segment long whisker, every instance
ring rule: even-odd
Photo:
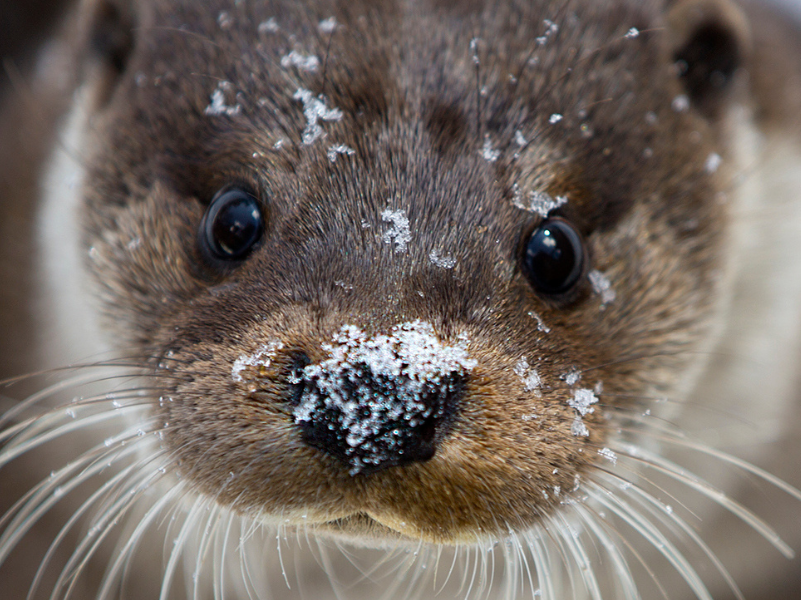
[[[672,462],[644,448],[623,442],[619,442],[620,446],[615,448],[616,452],[623,454],[690,487],[731,512],[754,529],[788,559],[792,559],[795,553],[766,522],[721,491],[700,479],[692,473]]]
[[[537,576],[537,580],[542,596],[543,600],[557,600],[558,597],[554,591],[550,556],[547,550],[543,547],[541,538],[531,532],[527,532],[525,536],[526,545],[534,561],[535,569]]]
[[[3,517],[4,521],[14,516],[0,539],[0,561],[4,560],[19,541],[36,522],[67,494],[78,487],[90,478],[105,470],[109,465],[139,451],[138,445],[134,444],[124,447],[126,442],[138,439],[138,432],[128,432],[118,437],[110,450],[105,444],[95,447],[33,488],[34,493],[28,494],[15,504]]]
[[[36,522],[67,494],[81,485],[87,480],[107,468],[107,464],[121,459],[138,451],[136,444],[125,448],[114,448],[110,450],[103,445],[94,448],[77,460],[54,473],[54,475],[33,488],[31,493],[19,500],[3,517],[3,522],[14,516],[0,538],[0,562],[4,561],[20,540]],[[136,434],[129,433],[121,439],[135,439]]]
[[[629,600],[639,600],[639,594],[633,577],[628,567],[628,563],[621,553],[617,545],[603,528],[597,516],[590,513],[586,507],[579,503],[575,503],[571,505],[574,511],[580,518],[582,522],[594,535],[600,542],[612,561],[617,576],[615,581],[622,590],[624,597]]]
[[[0,427],[3,427],[17,418],[20,414],[41,402],[47,399],[57,395],[66,390],[77,388],[100,381],[96,372],[81,372],[74,376],[47,386],[16,404],[0,416]]]
[[[113,592],[112,588],[119,579],[121,571],[128,566],[137,545],[147,530],[165,507],[169,505],[183,494],[183,486],[179,483],[157,500],[138,521],[133,531],[128,535],[124,545],[116,553],[116,558],[105,574],[98,595],[98,600],[110,599]]]
[[[13,440],[5,447],[0,455],[0,467],[36,448],[61,437],[78,431],[87,429],[120,417],[128,413],[133,414],[141,410],[139,406],[123,406],[113,411],[93,412],[85,416],[76,417],[86,407],[78,406],[66,410],[67,416],[76,418],[65,424],[54,428],[52,423],[64,418],[64,414],[59,414],[59,410],[48,414],[28,424],[20,431],[15,427],[9,435],[20,433],[20,440]],[[5,436],[0,436],[1,442]]]
[[[743,595],[733,578],[717,556],[692,528],[672,510],[663,503],[637,486],[631,486],[626,489],[627,495],[639,503],[648,512],[660,520],[667,519],[672,523],[678,526],[687,537],[696,544],[712,563],[725,580],[733,594],[740,600],[745,600]]]
[[[801,491],[788,483],[763,469],[735,456],[709,446],[694,442],[682,436],[663,431],[663,435],[653,436],[657,440],[698,452],[723,461],[752,474],[767,482],[791,496],[797,500],[801,501]]]
[[[203,497],[198,496],[185,516],[183,524],[177,536],[173,541],[173,545],[162,579],[159,600],[168,600],[169,594],[177,567],[179,558],[182,554],[188,539],[192,533],[201,512],[205,509],[206,503]]]
[[[118,499],[104,514],[99,514],[90,530],[76,548],[61,573],[53,588],[51,598],[58,598],[63,587],[68,586],[67,593],[89,559],[102,541],[111,530],[117,518],[132,506],[138,495],[123,492],[118,495]],[[159,479],[163,475],[158,470],[154,472],[143,471],[138,463],[130,465],[108,480],[87,499],[71,516],[63,526],[51,544],[47,555],[41,564],[30,593],[31,598],[40,583],[47,565],[58,547],[71,529],[97,501],[124,481],[129,480],[127,489],[135,492],[145,490],[150,483]]]
[[[602,595],[595,575],[592,568],[592,564],[587,554],[583,544],[577,540],[579,533],[572,524],[567,521],[564,515],[560,512],[555,512],[554,517],[559,523],[559,533],[571,555],[575,564],[578,568],[580,574],[585,588],[593,600],[602,600]]]
[[[588,481],[583,488],[586,494],[597,503],[605,507],[619,517],[641,535],[659,551],[671,564],[687,583],[700,600],[713,600],[708,590],[700,577],[681,552],[658,529],[623,500],[592,483]]]

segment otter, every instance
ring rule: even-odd
[[[672,598],[772,598],[801,590],[794,550],[801,547],[797,382],[801,294],[797,261],[801,197],[801,30],[779,11],[732,0],[409,1],[87,0],[78,4],[5,115],[4,128],[37,135],[4,160],[3,373],[8,378],[1,421],[0,570],[9,598]]]

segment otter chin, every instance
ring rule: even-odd
[[[43,52],[22,107],[4,113],[11,129],[38,122],[33,149],[0,170],[9,185],[0,220],[24,213],[18,231],[0,249],[15,267],[0,274],[7,289],[21,270],[32,274],[0,297],[10,334],[2,355],[31,375],[8,381],[15,402],[0,419],[0,574],[14,598],[432,598],[660,598],[788,597],[801,589],[792,551],[801,547],[801,495],[792,461],[801,414],[795,370],[801,345],[801,235],[801,28],[773,8],[727,0],[412,1],[374,0],[84,0],[70,10],[58,37]],[[754,499],[746,479],[767,496]]]

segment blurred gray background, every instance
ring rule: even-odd
[[[10,60],[19,65],[23,65],[26,61],[25,57],[50,33],[61,11],[68,2],[64,0],[0,0],[0,84],[5,83],[7,76],[6,66]]]

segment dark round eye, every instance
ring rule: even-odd
[[[240,188],[227,188],[217,194],[208,207],[201,228],[201,236],[206,246],[214,257],[223,260],[237,260],[243,258],[259,240],[263,231],[263,222],[261,209],[258,201],[254,196]]]
[[[579,281],[584,271],[585,253],[583,242],[580,233],[568,222],[558,217],[546,220],[533,231],[526,245],[523,260],[523,271],[535,289],[542,294],[553,295],[563,294],[571,290]]]

